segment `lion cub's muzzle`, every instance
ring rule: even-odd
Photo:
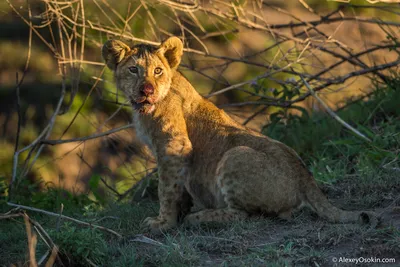
[[[154,90],[155,92],[153,85],[149,83],[144,83],[140,88],[141,96],[136,99],[131,98],[130,101],[134,109],[140,112],[140,113],[144,113],[148,114],[154,111],[155,106],[154,108],[155,101]]]

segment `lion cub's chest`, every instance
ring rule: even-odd
[[[133,119],[134,125],[136,131],[136,135],[142,143],[144,143],[152,152],[154,156],[156,151],[155,151],[149,130],[150,130],[148,126],[145,122],[140,119],[138,114],[135,114]]]

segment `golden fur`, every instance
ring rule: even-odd
[[[105,43],[102,53],[108,67],[114,71],[117,87],[124,92],[136,111],[133,116],[137,131],[142,141],[149,147],[156,158],[159,170],[159,189],[160,210],[158,217],[145,219],[145,224],[154,230],[163,230],[176,226],[180,217],[188,224],[211,221],[226,221],[245,218],[252,214],[264,214],[290,218],[292,210],[307,204],[320,216],[332,222],[350,222],[375,220],[375,214],[371,212],[344,211],[331,205],[317,186],[315,181],[296,153],[289,147],[249,129],[234,121],[223,111],[197,93],[188,80],[176,70],[180,62],[183,51],[182,42],[176,37],[170,37],[158,47],[139,45],[130,47],[120,41],[112,40]],[[192,203],[201,208],[199,212],[189,213]]]

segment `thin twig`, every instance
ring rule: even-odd
[[[377,71],[378,70],[382,70],[394,67],[397,67],[400,63],[400,59],[394,61],[389,63],[383,64],[368,68],[348,73],[345,75],[337,77],[333,79],[331,79],[327,82],[312,89],[316,92],[321,90],[331,85],[336,84],[340,84],[351,78],[366,74]],[[308,92],[299,97],[292,101],[291,100],[291,104],[302,101],[309,97],[311,94],[311,92]]]
[[[252,120],[260,114],[266,111],[268,107],[269,106],[266,106],[262,108],[254,113],[243,122],[242,125],[246,125]]]
[[[81,110],[88,100],[91,94],[96,87],[99,81],[100,80],[96,80],[82,102],[82,103],[79,107],[77,111],[73,117],[71,121],[61,135],[60,139],[61,138],[66,134],[66,133],[72,125],[79,114]],[[105,68],[104,66],[99,76],[100,77],[102,76],[105,70]]]
[[[55,245],[52,250],[51,254],[48,260],[45,265],[45,267],[52,267],[54,264],[58,256],[58,249]]]
[[[16,88],[17,108],[18,117],[17,132],[15,146],[15,153],[18,149],[19,142],[21,123],[21,119],[22,121],[21,114],[21,108],[20,91],[20,87],[22,84],[27,73],[30,61],[31,56],[32,44],[32,30],[31,11],[30,6],[28,1],[28,12],[30,21],[29,22],[29,31],[28,48],[28,52],[23,73],[21,78],[19,81],[18,75],[18,71],[16,74]]]
[[[17,173],[18,160],[19,154],[37,145],[45,135],[46,134],[49,127],[49,125],[47,125],[41,133],[32,143],[25,147],[21,149],[14,153],[13,160],[13,164],[12,179],[10,184],[10,188],[12,186],[16,179]]]
[[[112,134],[123,130],[128,129],[133,127],[133,124],[129,124],[122,126],[111,130],[96,134],[95,134],[88,136],[76,138],[60,140],[41,140],[40,143],[50,145],[55,145],[67,143],[76,142],[83,142],[89,140],[94,139]]]
[[[343,120],[331,109],[329,107],[325,102],[320,99],[311,87],[307,82],[301,75],[300,77],[304,84],[310,92],[313,97],[322,105],[331,116],[346,128],[358,136],[362,139],[370,143],[371,142],[373,142],[367,137],[356,129],[354,128]]]
[[[30,221],[28,216],[24,214],[23,218],[25,223],[27,236],[28,240],[29,262],[29,266],[32,267],[37,267],[36,254],[35,255],[37,241],[37,237],[35,233],[32,233]]]
[[[17,153],[18,150],[20,133],[22,117],[21,112],[21,108],[20,89],[20,84],[18,76],[18,72],[16,72],[16,85],[17,83],[16,90],[17,108],[18,119],[17,124],[17,128],[15,145],[14,154]]]
[[[135,235],[134,238],[128,240],[131,242],[139,242],[148,244],[152,245],[161,246],[165,246],[164,244],[160,242],[153,239],[151,239],[141,234],[137,234],[139,235]]]
[[[48,125],[48,129],[46,133],[44,134],[43,138],[46,139],[49,137],[52,132],[52,130],[54,126],[56,118],[60,111],[66,92],[66,82],[64,79],[62,85],[61,94],[59,100],[51,118],[50,119]],[[38,158],[44,146],[42,145],[41,144],[35,156],[30,164],[24,171],[22,175],[23,176],[25,176],[33,166],[36,161]],[[37,143],[38,144],[40,143],[41,139],[39,139]]]
[[[100,176],[100,179],[105,186],[118,197],[122,196],[121,195],[118,191],[108,184],[104,178]],[[78,156],[85,165],[89,167],[92,171],[93,169],[93,167],[84,159],[83,155],[79,155],[78,153]]]
[[[105,227],[85,222],[71,217],[55,213],[32,207],[21,205],[15,204],[7,201],[7,205],[20,208],[26,210],[34,211],[37,212],[56,217],[60,217],[66,220],[68,220],[76,223],[82,225],[105,231],[114,235],[122,239],[122,235],[112,230]]]
[[[317,25],[323,24],[327,24],[344,21],[356,21],[369,24],[387,25],[396,26],[400,26],[400,23],[391,21],[385,21],[378,19],[370,19],[358,17],[357,18],[351,17],[338,17],[334,18],[331,18],[327,19],[323,18],[319,20],[295,23],[275,24],[270,25],[271,29],[275,29],[292,28],[310,25],[316,26]]]
[[[256,83],[258,80],[267,78],[268,77],[272,76],[272,75],[282,71],[282,70],[290,68],[293,65],[303,60],[300,58],[292,62],[278,70],[274,70],[269,72],[267,72],[252,79],[242,82],[232,85],[215,92],[209,94],[203,97],[208,98],[221,94],[241,87],[248,84]]]
[[[146,180],[150,177],[159,170],[157,169],[159,168],[155,168],[150,172],[148,173],[144,176],[131,187],[131,188],[127,190],[122,194],[120,196],[118,200],[119,201],[121,201],[122,200],[132,192],[136,190],[142,183],[142,182]]]
[[[64,207],[63,203],[61,203],[60,208],[59,217],[58,215],[56,226],[56,231],[59,232],[60,228],[61,220],[61,216],[63,212]]]
[[[44,229],[38,222],[29,217],[26,213],[18,212],[19,208],[17,208],[10,211],[5,214],[0,215],[0,219],[7,219],[19,217],[23,217],[25,223],[28,240],[28,246],[30,261],[30,266],[36,266],[41,264],[46,258],[50,254],[48,250],[41,258],[38,263],[36,261],[35,252],[37,239],[35,234],[32,233],[31,224],[33,225],[35,230],[40,236],[44,242],[52,251],[51,255],[45,266],[52,267],[57,257],[58,252],[58,248]],[[11,213],[16,212],[18,213]]]

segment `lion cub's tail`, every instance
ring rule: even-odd
[[[372,227],[376,227],[379,222],[379,216],[373,212],[365,211],[346,211],[338,208],[332,205],[321,191],[313,179],[312,179],[306,189],[306,198],[308,203],[320,217],[324,218],[330,222],[337,223],[354,223],[358,222],[362,224],[367,224]]]

